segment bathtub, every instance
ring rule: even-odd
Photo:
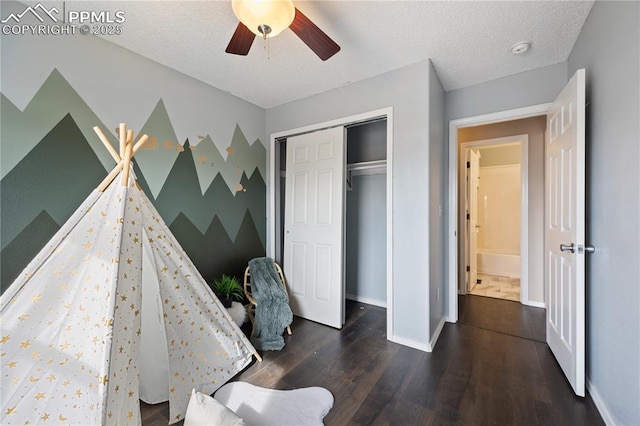
[[[520,255],[514,254],[504,254],[477,250],[477,269],[479,273],[504,276],[515,278],[520,278],[520,272],[521,266]]]

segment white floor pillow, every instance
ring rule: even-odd
[[[185,416],[184,426],[209,426],[213,425],[220,426],[245,426],[243,419],[237,416],[235,413],[213,398],[205,394],[198,392],[194,389],[189,402]]]
[[[328,414],[334,403],[333,395],[327,389],[320,387],[311,387],[285,391],[263,388],[243,382],[232,382],[223,386],[214,394],[214,398],[222,404],[232,410],[248,424],[253,426],[272,425],[284,426],[293,425],[299,426],[306,425],[323,425],[323,418]]]

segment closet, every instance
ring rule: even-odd
[[[386,269],[386,145],[387,120],[381,120],[355,125],[347,128],[347,142],[345,234],[345,264],[346,298],[369,304],[386,307],[387,296]]]
[[[385,307],[387,298],[386,219],[386,192],[387,119],[377,119],[346,126],[345,202],[344,213],[345,227],[344,238],[345,286],[345,298],[365,303]],[[277,211],[276,226],[276,261],[283,263],[283,256],[286,175],[286,146],[287,142],[285,138],[277,140],[276,170],[280,170],[279,188],[276,192],[276,204],[280,207]]]

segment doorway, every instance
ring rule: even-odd
[[[345,208],[343,214],[347,228],[344,235],[343,282],[339,284],[343,306],[345,298],[355,299],[364,303],[387,307],[387,330],[392,329],[392,317],[391,291],[393,284],[391,259],[392,223],[391,212],[392,190],[392,109],[388,108],[342,119],[271,135],[270,174],[268,236],[267,255],[285,263],[284,250],[284,224],[286,200],[286,148],[287,140],[295,136],[314,133],[325,129],[338,127],[345,129],[347,152],[345,166],[346,178],[344,195],[347,205],[355,205],[356,209]],[[363,227],[369,222],[376,228],[375,236],[368,232],[353,232],[350,221]],[[363,213],[370,213],[371,202],[377,206],[374,217],[359,217],[353,222],[353,210],[357,211],[359,207]],[[366,243],[365,249],[376,250],[354,250],[354,240],[359,246],[363,239],[376,238],[375,242]],[[377,259],[370,269],[357,264],[363,259],[373,256]],[[376,282],[371,289],[370,271],[375,272]],[[364,143],[357,141],[367,134]],[[378,136],[371,140],[372,132]],[[350,278],[348,287],[345,278]],[[348,257],[349,265],[344,262]]]
[[[449,125],[449,219],[448,282],[448,310],[447,321],[455,323],[458,319],[458,293],[466,293],[460,283],[465,283],[466,267],[464,260],[464,227],[459,224],[460,198],[464,196],[464,192],[460,190],[459,164],[460,160],[461,143],[503,137],[507,136],[496,133],[497,126],[503,125],[507,126],[525,119],[538,119],[542,130],[542,142],[535,142],[529,138],[528,159],[529,175],[527,187],[528,195],[528,207],[521,209],[522,213],[528,215],[528,245],[521,244],[521,258],[527,258],[528,262],[521,262],[521,303],[537,307],[545,307],[544,280],[543,274],[544,268],[544,155],[544,129],[546,125],[546,115],[550,104],[542,104],[529,107],[451,121]],[[525,134],[529,132],[511,130],[511,135]],[[526,291],[522,288],[525,276],[529,287]],[[477,131],[483,131],[472,135],[465,134],[465,132],[475,133]],[[536,150],[535,155],[529,155]],[[532,172],[535,176],[532,181]]]
[[[461,273],[460,292],[520,302],[528,292],[528,275],[521,272],[527,270],[528,260],[528,175],[529,134],[524,134],[499,138],[461,142],[460,147],[459,179],[461,198],[459,205],[459,228],[465,232],[461,241]],[[459,131],[459,140],[464,141],[486,130],[482,125]],[[493,130],[508,132],[515,126],[511,124],[503,129]],[[525,129],[528,125],[524,125],[515,127]]]

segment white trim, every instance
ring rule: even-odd
[[[409,339],[403,337],[395,336],[391,339],[388,335],[388,340],[395,343],[412,348],[420,350],[424,352],[432,352],[432,348],[430,344],[426,344],[423,342],[419,342]]]
[[[520,166],[521,195],[520,234],[520,302],[526,305],[529,303],[528,255],[529,239],[528,201],[529,197],[528,190],[528,185],[529,169],[528,164],[529,134],[522,134],[510,136],[466,142],[459,144],[461,150],[498,145],[503,146],[520,144]],[[458,174],[458,185],[462,185],[461,175],[462,169],[461,167]],[[493,168],[500,167],[507,167],[505,166],[493,166]],[[459,293],[463,294],[459,288]],[[461,157],[461,162],[464,161]]]
[[[452,120],[449,123],[449,191],[448,196],[449,202],[447,238],[449,247],[448,254],[448,296],[449,304],[446,317],[448,322],[457,322],[458,318],[457,288],[458,274],[457,268],[458,250],[457,235],[458,231],[457,214],[458,199],[457,176],[458,170],[457,166],[458,154],[458,129],[483,124],[487,124],[526,118],[546,114],[551,104],[547,103],[532,106],[476,116]]]
[[[588,376],[586,376],[586,386],[589,393],[604,422],[608,426],[613,426],[619,424],[611,412],[601,396],[599,392],[595,386],[590,380]]]
[[[387,298],[387,338],[392,341],[394,337],[393,316],[393,177],[393,106],[380,109],[337,119],[274,133],[270,134],[267,180],[267,239],[266,250],[267,256],[274,257],[276,250],[276,225],[275,221],[276,215],[276,187],[279,183],[280,172],[276,170],[276,140],[279,139],[320,130],[332,127],[351,125],[372,120],[378,118],[387,118],[387,159],[386,188],[387,194],[386,215],[387,219],[386,228]]]
[[[383,301],[366,297],[355,295],[346,292],[345,297],[346,299],[351,300],[370,305],[386,308],[386,304],[385,301]]]
[[[433,334],[428,346],[428,352],[432,352],[435,347],[436,343],[443,328],[445,323],[445,319],[446,318],[442,317],[439,322]]]
[[[528,301],[525,303],[524,303],[525,305],[533,307],[541,308],[546,309],[546,305],[544,302]]]

